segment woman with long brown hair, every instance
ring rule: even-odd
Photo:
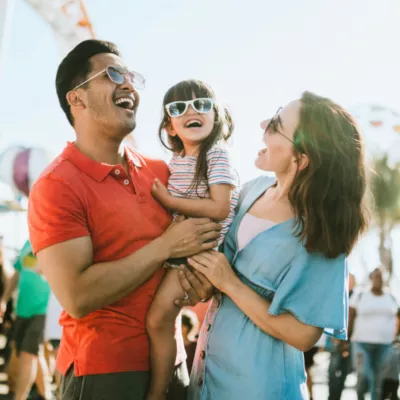
[[[214,299],[202,328],[192,372],[188,399],[216,399],[221,400],[264,399],[295,400],[308,398],[303,353],[315,344],[323,332],[345,340],[348,314],[347,267],[346,259],[367,224],[364,206],[366,180],[362,139],[353,118],[340,106],[328,99],[305,92],[300,99],[289,103],[272,118],[262,122],[264,148],[258,154],[255,165],[261,170],[275,173],[276,178],[263,176],[246,184],[242,190],[236,217],[225,239],[223,254],[213,251],[204,252],[188,259],[189,264],[208,278],[220,292]]]

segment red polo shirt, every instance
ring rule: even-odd
[[[168,167],[163,161],[146,158],[135,151],[126,148],[125,152],[129,167],[129,175],[121,165],[109,165],[96,162],[78,150],[74,144],[68,143],[64,150],[43,173],[30,192],[28,217],[31,243],[35,253],[49,246],[78,237],[90,236],[93,243],[94,263],[116,260],[127,256],[159,236],[171,222],[171,215],[151,196],[151,187],[156,177],[166,184],[168,177]],[[60,324],[64,327],[57,363],[58,368],[64,376],[73,362],[76,376],[84,375],[128,371],[144,371],[149,369],[149,343],[145,328],[145,317],[154,295],[155,291],[163,276],[161,267],[150,279],[129,295],[114,304],[98,310],[79,320],[74,319],[64,311],[60,318]]]

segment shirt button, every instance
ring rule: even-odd
[[[203,384],[203,378],[200,378],[198,382],[199,386],[202,386]]]
[[[203,359],[205,358],[205,351],[201,351],[200,354],[200,358]]]
[[[120,174],[120,170],[118,169],[115,170],[115,175],[119,175]]]
[[[211,328],[211,324],[209,324],[207,330],[207,332],[209,332]]]
[[[127,179],[124,180],[124,185],[129,185],[129,180]]]

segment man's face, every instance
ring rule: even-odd
[[[83,117],[89,123],[94,123],[99,125],[99,129],[114,137],[119,140],[132,132],[136,125],[136,113],[139,103],[139,96],[131,81],[126,76],[123,84],[117,84],[110,79],[106,71],[104,73],[96,77],[85,85],[86,88],[77,89],[83,105],[77,118]],[[90,59],[92,68],[86,79],[88,79],[110,66],[127,68],[121,58],[113,54],[107,53],[95,55]],[[122,99],[131,100],[121,103]]]

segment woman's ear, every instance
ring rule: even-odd
[[[309,164],[309,159],[307,155],[303,153],[297,159],[296,161],[298,165],[298,169],[299,171],[303,170],[307,168]]]

